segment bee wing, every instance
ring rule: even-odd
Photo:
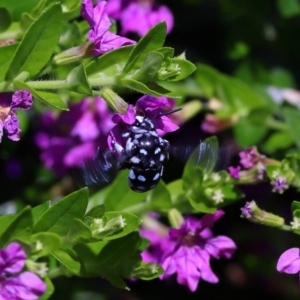
[[[106,150],[102,151],[98,149],[96,157],[86,161],[83,165],[82,170],[83,168],[83,178],[86,185],[104,185],[110,183],[115,177],[118,171],[118,155],[111,151]]]

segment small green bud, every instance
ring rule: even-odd
[[[101,95],[103,98],[113,110],[119,113],[126,113],[128,105],[122,98],[115,93],[112,89],[106,87],[101,90]]]

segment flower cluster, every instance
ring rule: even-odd
[[[173,118],[163,115],[159,115],[166,109],[171,110],[174,104],[174,101],[166,97],[157,98],[153,96],[149,95],[145,95],[138,99],[135,106],[129,105],[125,114],[121,114],[117,113],[112,116],[112,121],[116,124],[110,133],[108,137],[108,144],[110,149],[113,150],[112,141],[112,137],[119,145],[125,146],[126,139],[122,138],[122,132],[127,131],[127,127],[133,124],[137,115],[141,115],[151,119],[159,135],[163,135],[163,134],[177,130],[179,128],[172,119]]]
[[[230,166],[228,169],[229,173],[233,178],[237,179],[241,179],[241,177],[249,177],[249,175],[255,180],[262,180],[264,176],[265,172],[265,156],[260,154],[257,150],[256,147],[249,147],[251,148],[247,148],[239,153],[240,161],[241,166],[237,166],[237,167]],[[247,171],[241,172],[242,168],[250,171]],[[243,176],[240,175],[242,174]]]
[[[153,0],[109,0],[107,7],[108,15],[113,18],[120,21],[122,28],[122,34],[125,34],[129,32],[136,32],[140,36],[144,35],[155,25],[160,22],[165,21],[167,25],[167,31],[168,33],[172,30],[173,26],[173,16],[170,10],[166,6],[162,5],[155,4]]]
[[[1,93],[0,96],[0,143],[3,135],[3,130],[5,130],[7,134],[8,138],[14,141],[18,141],[20,139],[20,135],[19,121],[15,112],[17,110],[25,110],[29,109],[32,105],[32,96],[30,92],[26,90],[17,90],[14,94],[8,93]]]
[[[67,168],[74,167],[81,167],[85,160],[94,157],[98,147],[102,147],[106,148],[106,143],[107,135],[114,125],[111,120],[112,114],[109,110],[105,101],[102,98],[96,97],[93,99],[85,99],[75,104],[70,105],[70,112],[63,112],[57,116],[51,111],[47,112],[42,116],[41,125],[41,131],[36,134],[35,139],[36,143],[42,151],[41,158],[47,168],[53,169],[59,175],[63,174]]]
[[[92,0],[83,0],[82,5],[81,14],[84,19],[89,23],[91,29],[90,29],[88,34],[88,38],[94,45],[94,55],[100,55],[107,52],[120,47],[126,45],[134,44],[136,42],[129,39],[119,36],[114,33],[109,31],[109,29],[111,26],[111,22],[109,19],[107,12],[107,2],[101,0],[94,9]]]
[[[38,299],[41,295],[45,293],[46,289],[46,284],[35,274],[31,272],[25,271],[21,272],[25,265],[26,259],[26,255],[23,249],[19,244],[14,242],[10,244],[4,249],[0,250],[0,294],[0,298],[6,300],[12,300],[29,299],[33,300]]]
[[[177,279],[178,283],[187,286],[191,291],[195,291],[200,280],[200,278],[211,283],[218,283],[218,278],[210,268],[210,257],[219,259],[221,257],[230,258],[236,249],[235,243],[229,238],[225,236],[218,236],[214,237],[210,229],[214,222],[224,215],[223,211],[219,210],[212,214],[207,214],[199,220],[191,217],[186,217],[179,229],[171,228],[167,237],[162,237],[154,233],[149,233],[149,231],[142,231],[142,235],[150,239],[150,248],[142,255],[146,260],[161,264],[165,272],[160,279],[168,279],[172,274],[177,274]]]

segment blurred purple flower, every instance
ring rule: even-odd
[[[167,27],[167,34],[172,30],[174,21],[172,13],[169,8],[163,5],[155,4],[153,0],[109,0],[107,7],[108,15],[116,20],[120,20],[122,28],[122,34],[125,34],[129,32],[136,32],[140,36],[144,35],[155,25],[160,22],[166,21]]]
[[[22,248],[19,244],[14,242],[10,244],[4,249],[0,249],[0,279],[1,285],[0,294],[0,298],[6,300],[14,300],[27,299],[33,300],[38,299],[41,295],[45,293],[46,289],[46,284],[35,274],[31,272],[21,272],[25,265],[26,259],[26,255]]]
[[[245,206],[241,208],[241,217],[249,219],[249,218],[253,218],[253,210],[256,205],[254,201],[250,201],[252,202],[246,202]]]
[[[206,114],[204,119],[201,125],[201,130],[203,130],[205,132],[213,134],[220,132],[232,126],[234,123],[235,118],[230,119],[219,119],[216,115],[212,114]]]
[[[136,43],[135,41],[119,36],[109,31],[111,24],[107,12],[107,1],[99,1],[95,8],[93,8],[92,0],[83,0],[82,5],[81,14],[84,19],[89,23],[91,29],[89,30],[88,37],[89,41],[94,42],[94,54],[99,55],[115,49],[125,45],[130,45]]]
[[[147,117],[151,119],[159,135],[163,135],[163,134],[177,130],[180,127],[174,123],[172,119],[167,116],[158,116],[166,110],[163,109],[171,109],[174,104],[173,100],[166,97],[157,98],[153,96],[149,95],[145,95],[140,98],[136,103],[135,108],[133,105],[129,105],[126,114],[114,114],[112,120],[116,125],[113,129],[108,137],[108,144],[110,149],[113,150],[112,143],[112,136],[119,145],[125,146],[126,139],[122,138],[122,133],[128,130],[128,127],[134,124],[136,116],[141,115]]]
[[[246,169],[250,169],[254,167],[259,161],[261,159],[261,155],[260,155],[255,147],[249,147],[251,148],[247,148],[239,153],[240,159],[240,164]]]
[[[240,179],[240,174],[241,168],[240,166],[234,167],[230,166],[228,169],[230,175],[235,179]]]
[[[3,135],[3,128],[7,132],[8,138],[14,141],[18,141],[20,138],[19,134],[21,130],[20,131],[19,125],[19,121],[15,112],[17,110],[26,110],[30,108],[32,104],[32,96],[30,92],[26,90],[17,90],[14,94],[8,93],[1,93],[0,96],[0,143]]]
[[[277,192],[281,194],[287,189],[288,189],[289,185],[288,186],[287,179],[285,177],[281,176],[276,176],[274,180],[271,181],[271,185],[273,186],[273,192]]]
[[[61,175],[65,172],[67,168],[74,167],[81,167],[83,162],[87,159],[94,157],[97,147],[107,148],[107,136],[114,124],[111,120],[112,114],[109,110],[105,101],[102,98],[96,97],[93,99],[85,99],[78,103],[70,105],[70,111],[61,113],[57,116],[51,111],[44,114],[41,121],[41,131],[36,134],[35,139],[36,143],[42,151],[41,158],[47,168],[53,169],[57,174]]]
[[[283,253],[279,258],[279,259],[277,263],[277,269],[279,272],[283,272],[289,274],[295,274],[300,272],[300,249],[298,248],[291,248]]]
[[[210,264],[210,258],[211,256],[218,259],[222,256],[230,258],[236,249],[235,243],[229,238],[225,236],[220,236],[214,237],[210,229],[216,220],[223,216],[224,212],[219,210],[212,214],[205,215],[202,219],[198,220],[190,217],[186,217],[184,222],[179,229],[170,229],[169,234],[169,239],[168,248],[161,260],[161,264],[165,271],[165,273],[160,277],[163,279],[167,278],[173,274],[177,273],[177,279],[178,283],[185,285],[192,291],[196,290],[198,283],[201,278],[206,281],[213,283],[217,283],[218,279],[211,269]]]

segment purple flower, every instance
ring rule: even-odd
[[[190,217],[186,217],[184,222],[179,229],[170,229],[169,234],[169,239],[168,248],[160,260],[165,272],[161,277],[163,279],[167,278],[173,274],[177,273],[177,279],[178,283],[185,285],[192,291],[196,290],[198,283],[201,278],[206,281],[213,283],[217,283],[218,279],[210,267],[210,257],[219,258],[222,256],[230,258],[236,249],[235,243],[229,238],[225,236],[220,236],[214,237],[210,229],[214,222],[220,218],[225,213],[219,210],[215,213],[205,215],[200,221]]]
[[[122,133],[128,130],[128,127],[132,125],[135,121],[135,117],[138,115],[141,115],[151,119],[159,135],[163,135],[163,134],[177,130],[179,127],[167,116],[160,116],[160,114],[164,112],[164,109],[171,109],[174,103],[173,100],[166,97],[157,98],[153,96],[149,95],[145,95],[140,98],[136,103],[135,108],[133,105],[129,105],[126,114],[114,114],[112,120],[116,125],[111,132],[108,138],[108,144],[110,149],[113,149],[112,144],[112,136],[119,145],[125,146],[126,139],[122,138]]]
[[[14,242],[10,244],[4,249],[0,250],[0,280],[1,284],[0,293],[0,298],[6,300],[14,300],[27,299],[33,300],[38,299],[41,295],[45,293],[46,289],[46,285],[36,274],[29,272],[21,272],[25,265],[26,259],[26,255],[22,248],[19,244]]]
[[[228,169],[229,173],[232,177],[236,179],[240,179],[240,174],[241,168],[240,166],[234,167],[230,166]]]
[[[280,257],[277,263],[277,269],[279,272],[283,272],[289,274],[295,274],[300,272],[300,249],[298,248],[291,248],[283,253]]]
[[[19,125],[19,121],[15,112],[17,110],[26,110],[30,108],[32,104],[32,96],[30,92],[26,90],[18,90],[12,95],[9,93],[1,93],[0,96],[0,143],[3,135],[3,128],[7,132],[8,138],[14,141],[18,141],[20,138],[19,134],[21,130],[20,131]]]
[[[155,25],[160,22],[165,21],[167,25],[167,34],[172,30],[174,22],[172,12],[166,6],[160,5],[155,4],[153,0],[110,0],[107,5],[107,9],[109,16],[115,19],[120,20],[122,28],[122,34],[125,34],[129,32],[136,32],[140,36],[144,35]]]
[[[98,147],[107,148],[107,135],[114,125],[111,120],[112,114],[108,109],[106,102],[102,98],[96,97],[93,99],[85,99],[78,103],[70,105],[70,111],[61,113],[57,116],[51,111],[44,114],[40,122],[42,130],[36,134],[35,139],[36,143],[42,151],[41,158],[47,168],[53,169],[57,174],[61,175],[65,172],[67,168],[74,167],[81,167],[83,162],[87,159],[94,157]]]
[[[259,161],[261,157],[261,155],[260,155],[255,147],[250,147],[239,153],[240,159],[240,164],[246,169],[250,169],[254,167]]]
[[[281,194],[289,187],[286,178],[282,176],[277,176],[271,183],[271,184],[273,187],[273,192],[277,192]]]
[[[245,206],[241,208],[241,217],[249,219],[249,218],[253,218],[253,211],[256,205],[254,201],[250,201],[252,202],[246,202],[246,205]]]
[[[91,29],[89,30],[88,37],[89,41],[94,42],[94,54],[99,55],[115,49],[120,47],[126,45],[134,44],[136,42],[131,40],[117,35],[109,31],[111,23],[107,14],[107,1],[99,1],[99,2],[94,9],[93,6],[92,0],[83,0],[82,5],[81,14],[84,19],[89,23]]]

